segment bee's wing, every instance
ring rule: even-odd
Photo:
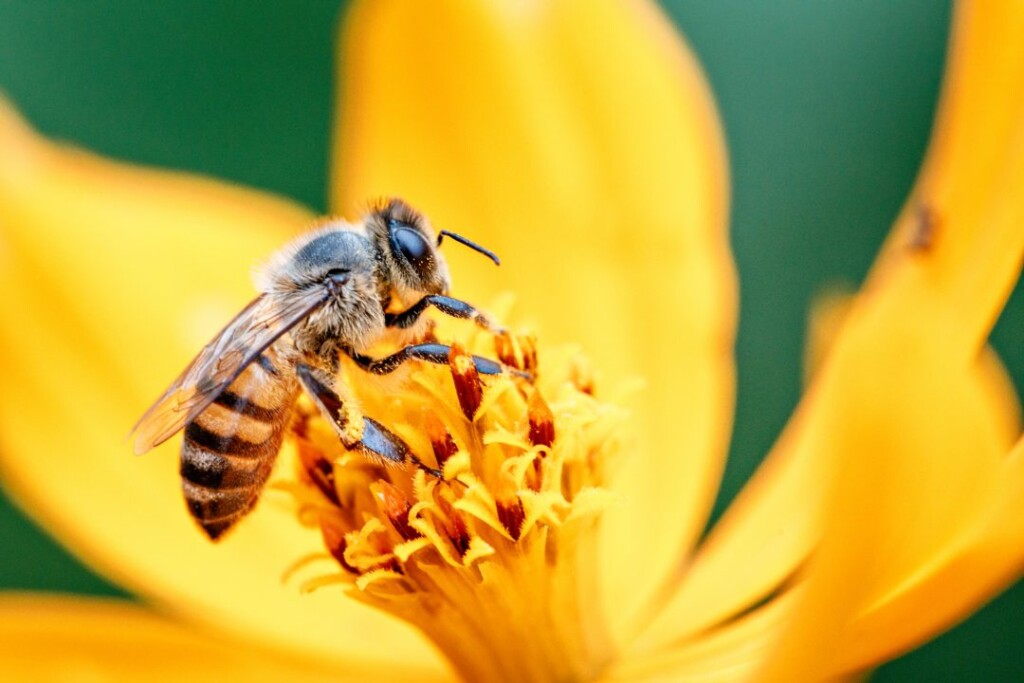
[[[294,294],[286,305],[262,295],[251,302],[212,340],[204,348],[167,390],[146,412],[132,430],[135,435],[134,449],[137,454],[143,453],[165,441],[194,419],[204,410],[264,351],[282,336],[305,319],[328,300],[330,294],[327,289],[313,288],[306,292]]]

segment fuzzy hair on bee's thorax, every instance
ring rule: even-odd
[[[304,356],[319,359],[323,365],[332,366],[342,349],[361,352],[377,343],[386,333],[385,308],[404,310],[426,295],[444,293],[450,288],[447,265],[436,247],[436,236],[426,219],[400,200],[390,200],[375,207],[358,223],[336,219],[326,221],[310,232],[296,238],[275,253],[254,276],[256,287],[264,295],[276,299],[282,304],[310,288],[326,287],[329,278],[335,295],[290,332],[294,347]],[[392,235],[396,228],[403,230],[413,230],[422,237],[430,251],[420,264],[413,264],[396,250]]]

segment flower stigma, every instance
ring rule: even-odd
[[[549,350],[542,359],[532,336],[475,330],[454,337],[447,366],[412,363],[387,384],[360,382],[354,388],[365,414],[379,419],[388,415],[387,427],[403,439],[424,467],[387,465],[345,448],[310,402],[301,399],[292,434],[297,451],[299,518],[306,524],[319,526],[325,548],[341,571],[305,582],[308,590],[342,583],[348,595],[415,625],[441,650],[462,679],[501,681],[576,681],[593,679],[614,656],[598,599],[597,532],[601,514],[613,498],[606,488],[611,467],[619,452],[623,409],[597,399],[591,370],[577,350]],[[501,360],[505,374],[480,377],[470,354]],[[342,368],[349,378],[359,371]],[[436,467],[441,477],[425,470]]]

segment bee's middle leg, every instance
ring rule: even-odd
[[[302,385],[322,413],[329,421],[345,447],[351,450],[358,450],[391,463],[402,464],[411,463],[431,474],[440,477],[440,470],[430,467],[421,462],[402,439],[372,418],[362,417],[353,409],[354,402],[343,382],[336,382],[326,373],[300,362],[295,369]],[[358,431],[358,423],[361,418],[362,430]],[[343,399],[339,392],[346,394]]]

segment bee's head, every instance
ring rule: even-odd
[[[367,231],[382,255],[386,275],[391,285],[406,299],[410,293],[423,294],[446,294],[450,288],[450,279],[447,265],[439,250],[442,238],[448,236],[487,256],[498,264],[497,255],[454,233],[444,230],[436,233],[424,216],[399,199],[389,199],[373,210],[367,219]]]
[[[447,293],[450,288],[450,278],[447,264],[437,248],[438,242],[437,236],[425,217],[400,200],[390,199],[376,207],[367,217],[367,232],[379,252],[385,277],[403,299],[410,299],[418,295]]]

